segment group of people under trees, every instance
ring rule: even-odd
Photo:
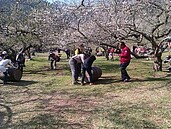
[[[78,78],[81,73],[82,70],[82,74],[81,85],[84,85],[84,81],[86,72],[86,70],[89,75],[89,78],[88,79],[90,83],[91,86],[93,83],[92,78],[92,74],[91,69],[92,71],[92,66],[93,62],[97,59],[96,58],[93,54],[92,56],[91,53],[84,53],[84,46],[82,43],[75,51],[75,55],[70,58],[69,63],[72,75],[72,84],[74,85],[78,84]]]
[[[54,49],[50,49],[49,52],[48,59],[50,62],[50,66],[53,71],[54,68],[55,70],[57,66],[57,62],[61,61],[60,60],[61,55],[60,52],[63,51],[66,53],[66,58],[69,59],[70,59],[71,53],[70,49],[66,48],[64,49],[56,48],[52,48]]]
[[[82,73],[81,80],[81,85],[84,85],[84,80],[86,76],[86,70],[88,74],[88,79],[91,86],[93,84],[92,75],[92,65],[93,63],[96,59],[95,55],[93,55],[91,54],[92,50],[90,48],[89,52],[86,52],[83,44],[81,44],[75,51],[75,55],[71,57],[69,55],[69,63],[72,75],[72,84],[78,84],[78,78]],[[16,56],[15,62],[12,62],[8,54],[7,55],[7,51],[3,51],[0,56],[0,72],[4,74],[3,83],[4,84],[8,83],[7,82],[7,69],[9,66],[13,68],[16,68],[21,67],[21,70],[23,70],[24,65],[25,67],[25,62],[24,51],[20,50],[18,54]],[[121,42],[120,45],[120,50],[119,54],[120,58],[120,64],[122,81],[124,81],[125,82],[130,80],[130,77],[127,72],[126,69],[130,62],[131,58],[130,53],[131,55],[130,49],[126,46],[124,42]],[[14,65],[14,63],[16,63],[19,65]],[[49,57],[49,60],[51,60],[51,57]],[[58,62],[60,59],[61,58],[58,58]],[[51,67],[53,67],[52,65],[51,63]],[[118,54],[118,51],[117,52]]]
[[[86,70],[88,74],[89,74],[88,79],[91,86],[93,83],[92,78],[92,74],[91,69],[92,71],[92,65],[96,58],[94,55],[89,54],[85,54],[84,51],[84,46],[82,43],[75,51],[75,55],[70,58],[69,63],[72,75],[72,84],[74,85],[78,84],[78,78],[81,72],[82,71],[81,85],[84,85],[85,74]],[[127,82],[130,81],[131,78],[130,77],[128,74],[126,69],[129,64],[130,64],[131,58],[131,52],[129,47],[123,42],[122,41],[119,45],[119,49],[116,49],[115,52],[119,54],[120,58],[120,62],[121,78],[123,82]],[[82,67],[82,70],[81,69]]]
[[[60,60],[61,55],[60,52],[62,51],[66,53],[66,58],[69,59],[71,59],[69,58],[73,55],[75,55],[75,53],[78,53],[82,50],[78,51],[77,50],[79,49],[73,50],[72,50],[68,48],[63,48],[65,49],[59,48],[54,48],[49,50],[48,59],[50,62],[50,67],[53,71],[54,68],[55,70],[57,66],[57,62],[61,61]],[[84,53],[89,54],[93,53],[92,52],[92,51],[91,47],[87,47],[89,48],[84,49]]]

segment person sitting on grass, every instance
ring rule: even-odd
[[[85,76],[86,70],[89,76],[89,79],[88,79],[90,83],[90,85],[94,84],[92,82],[92,74],[91,69],[92,71],[92,65],[93,63],[96,59],[97,58],[93,55],[90,56],[84,60],[84,62],[82,66],[82,76],[81,85],[84,85],[84,81],[86,74]]]

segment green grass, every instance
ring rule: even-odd
[[[171,80],[171,74],[165,70],[167,64],[164,64],[164,72],[154,72],[152,69],[152,61],[147,61],[144,59],[138,59],[140,60],[133,59],[127,69],[133,81],[126,83],[120,82],[120,73],[118,56],[114,61],[108,61],[103,57],[98,57],[93,66],[101,67],[103,73],[101,77],[93,86],[87,85],[83,86],[79,85],[75,86],[71,85],[71,74],[68,61],[63,53],[62,58],[58,65],[56,70],[50,70],[50,65],[47,59],[47,54],[39,54],[31,60],[26,62],[26,65],[23,76],[20,82],[9,82],[9,85],[4,86],[0,83],[0,128],[5,129],[80,129],[138,129],[136,128],[145,129],[143,128],[152,129],[164,129],[171,128],[171,93],[170,95],[171,87],[170,88]]]

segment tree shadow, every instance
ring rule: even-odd
[[[2,119],[1,117],[0,120],[5,123],[0,126],[4,129],[7,128],[16,128],[43,129],[65,129],[63,128],[70,129],[90,129],[93,123],[90,122],[92,114],[99,114],[105,111],[105,115],[107,112],[107,116],[104,116],[106,120],[106,117],[112,124],[117,126],[118,125],[122,126],[126,128],[139,128],[144,127],[144,128],[148,126],[150,128],[156,127],[156,126],[153,122],[146,119],[143,120],[129,115],[129,113],[134,113],[134,111],[139,110],[142,115],[145,110],[146,112],[146,107],[142,108],[141,109],[141,105],[135,106],[127,106],[129,107],[120,106],[120,108],[114,108],[106,111],[106,107],[101,105],[102,100],[98,98],[83,97],[83,98],[79,96],[72,97],[75,93],[73,92],[70,94],[67,93],[67,95],[62,93],[56,92],[49,94],[49,97],[43,97],[47,95],[48,94],[43,94],[41,93],[37,95],[41,95],[36,98],[34,99],[27,98],[30,100],[15,101],[14,103],[10,103],[14,106],[19,105],[25,104],[24,103],[28,105],[32,103],[36,103],[40,102],[40,105],[38,107],[31,109],[22,107],[18,112],[12,113],[17,116],[21,113],[28,113],[28,117],[29,119],[27,120],[23,119],[18,119],[17,122],[12,123],[9,125],[10,121],[11,123],[12,111],[7,106],[6,108],[8,115],[5,114],[0,112],[2,115]],[[36,96],[35,95],[34,91],[28,91],[26,92],[32,96]],[[2,121],[3,118],[4,121],[5,116],[9,116],[7,122]],[[89,120],[82,121],[81,117],[83,117],[83,116]],[[29,115],[31,113],[35,113],[36,111],[36,114],[31,117]],[[113,78],[114,76],[110,77]],[[66,118],[71,118],[69,119]]]
[[[30,120],[28,122],[20,121],[20,122],[15,124],[15,125],[12,126],[15,128],[21,128],[25,129],[23,128],[38,129],[60,129],[64,128],[71,129],[87,129],[89,128],[85,126],[87,125],[83,125],[79,123],[71,123],[66,120],[61,116],[57,114],[54,115],[49,113],[43,113],[45,114],[40,114],[35,117],[34,117]]]
[[[153,77],[155,78],[150,77],[143,79],[139,79],[135,78],[131,79],[130,83],[131,82],[139,82],[152,81],[150,82],[157,81],[169,81],[171,79],[167,78],[157,78]]]
[[[30,71],[24,71],[24,74],[36,74],[45,75],[49,75],[50,72],[54,73],[52,72],[60,72],[64,70],[66,70],[70,71],[70,69],[68,65],[64,64],[65,65],[56,65],[58,66],[54,69],[51,69],[50,66],[44,66],[38,69],[28,70]]]
[[[122,80],[117,78],[118,77],[112,76],[104,76],[106,77],[101,77],[94,83],[97,84],[106,84],[119,83],[124,82]],[[171,77],[171,74],[168,75],[163,78],[159,78],[153,77],[155,78],[150,77],[143,79],[135,78],[131,78],[131,80],[126,83],[133,82],[141,82],[152,81],[150,82],[155,81],[170,81],[170,79],[166,77]]]
[[[15,86],[30,86],[39,82],[34,81],[22,80],[21,80],[20,81],[12,82],[8,82],[7,86],[8,85]]]
[[[110,84],[114,83],[118,81],[119,83],[119,80],[116,80],[115,76],[106,76],[104,77],[100,77],[96,82],[95,80],[95,84],[98,84],[96,85],[101,84]]]
[[[0,113],[0,128],[4,128],[3,129],[7,127],[11,122],[12,116],[12,111],[10,107],[3,104],[0,104],[1,109],[4,109],[3,113],[1,110]]]
[[[67,101],[74,101],[71,99],[67,100],[65,104],[63,105],[55,105],[59,103],[60,102],[55,103],[51,103],[53,98],[56,93],[55,94],[51,94],[51,97],[49,98],[45,98],[47,97],[40,96],[37,98],[29,100],[26,100],[11,102],[12,106],[15,106],[25,104],[29,105],[29,103],[35,103],[39,102],[43,105],[41,105],[35,109],[30,109],[27,107],[28,109],[21,108],[17,113],[16,110],[13,114],[18,116],[21,113],[28,113],[28,114],[32,113],[32,114],[36,112],[36,115],[34,115],[30,118],[29,114],[28,116],[29,120],[28,121],[24,119],[20,119],[13,123],[11,123],[12,113],[11,109],[8,107],[3,105],[6,109],[8,113],[7,115],[5,112],[0,113],[0,128],[4,129],[13,128],[17,128],[15,129],[21,128],[25,128],[34,129],[32,128],[39,129],[60,129],[64,128],[71,129],[90,129],[89,124],[83,124],[79,121],[71,121],[67,119],[63,116],[66,113],[73,113],[77,112],[81,114],[83,113],[84,115],[86,112],[90,112],[92,111],[87,111],[84,109],[75,109],[73,103],[68,103]],[[59,101],[61,100],[61,102],[66,100],[66,98],[61,99],[55,99],[55,101]],[[52,107],[56,107],[52,109],[47,109]],[[5,119],[8,115],[8,119],[7,120]],[[78,106],[80,102],[77,102]],[[29,94],[30,94],[28,91],[26,92]],[[78,101],[76,100],[78,99],[74,100],[75,101]],[[55,110],[58,109],[60,110]]]
[[[138,104],[136,105],[130,105],[129,107],[125,107],[123,106],[119,108],[111,109],[108,111],[108,116],[106,117],[109,121],[115,125],[120,126],[124,128],[129,128],[134,129],[143,128],[154,129],[158,128],[158,125],[154,122],[149,119],[144,119],[140,118],[144,115],[144,116],[150,112],[150,109],[147,109],[149,108]],[[135,115],[130,115],[130,114],[134,114]],[[144,112],[147,111],[149,112]],[[141,115],[136,115],[139,114]]]

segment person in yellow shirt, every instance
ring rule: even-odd
[[[80,47],[75,50],[75,55],[79,54],[83,54],[84,50],[84,45],[82,44],[78,46]]]

